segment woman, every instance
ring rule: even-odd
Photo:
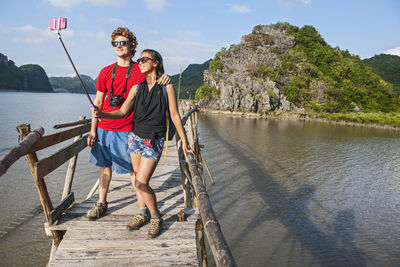
[[[150,49],[146,49],[141,53],[140,57],[137,61],[141,72],[146,75],[146,80],[140,84],[136,85],[132,87],[127,98],[119,110],[108,112],[102,112],[97,109],[92,109],[92,117],[95,118],[99,117],[109,119],[118,119],[122,118],[126,115],[134,108],[134,122],[132,131],[129,135],[128,142],[130,156],[135,175],[132,180],[136,193],[140,211],[126,227],[130,230],[136,230],[150,221],[148,236],[152,238],[158,236],[162,223],[161,215],[158,210],[155,193],[149,185],[149,181],[154,171],[161,156],[164,144],[164,138],[166,131],[166,111],[169,110],[170,118],[174,124],[182,142],[184,153],[194,153],[189,148],[178,110],[175,89],[171,83],[166,86],[168,101],[166,101],[163,92],[163,88],[155,81],[164,74],[163,60],[160,54],[156,51]]]

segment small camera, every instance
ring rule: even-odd
[[[121,106],[123,102],[123,99],[121,95],[114,95],[116,96],[112,96],[109,98],[109,102],[111,106],[111,107],[115,108]]]

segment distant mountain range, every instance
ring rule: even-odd
[[[400,56],[383,54],[380,54],[370,58],[362,60],[372,71],[378,75],[384,80],[391,83],[396,91],[400,94]]]
[[[201,64],[190,64],[182,73],[180,84],[179,97],[181,99],[189,99],[189,98],[193,99],[195,95],[196,90],[203,84],[203,74],[204,70],[208,69],[210,60],[209,60]],[[179,80],[179,74],[171,76],[171,80],[174,85],[178,94]]]
[[[48,77],[41,66],[32,64],[24,65],[17,67],[12,60],[8,60],[7,56],[0,53],[0,89],[22,91],[45,92],[57,92],[84,93],[83,89],[77,76],[73,77]],[[382,54],[366,59],[362,60],[365,65],[384,80],[392,84],[396,92],[400,95],[400,56]],[[203,85],[203,74],[204,70],[208,70],[211,60],[209,60],[201,64],[190,64],[182,73],[179,91],[179,97],[182,99],[194,98],[197,89]],[[96,81],[89,76],[81,74],[81,77],[90,94],[96,94],[95,85]],[[179,81],[179,74],[171,75],[171,79],[178,93]]]
[[[74,77],[51,77],[50,76],[49,81],[54,90],[54,91],[59,92],[80,93],[85,93],[80,82],[79,78],[76,76]],[[90,94],[96,94],[95,84],[95,80],[94,80],[89,76],[80,74],[82,80],[85,86],[89,93]]]

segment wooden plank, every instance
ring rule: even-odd
[[[81,135],[89,131],[91,126],[91,124],[86,124],[74,128],[42,137],[39,141],[35,143],[27,153],[27,154],[41,150],[54,145],[72,138],[76,136]]]
[[[74,231],[79,230],[105,230],[109,229],[114,230],[123,230],[127,231],[126,227],[133,217],[125,218],[118,221],[90,221],[86,220],[66,222],[63,226],[69,226],[65,229],[73,229]],[[177,221],[177,217],[169,216],[169,220],[164,218],[164,222],[163,223],[165,228],[172,229],[183,229],[194,230],[195,226],[195,221],[187,221],[181,222]]]
[[[110,224],[114,223],[116,228],[119,224],[120,229],[125,229],[126,225],[133,219],[133,215],[118,215],[110,214],[100,218],[94,222],[88,221],[85,215],[87,213],[75,214],[70,214],[62,216],[58,221],[56,225],[45,225],[46,230],[67,230],[77,228],[77,229],[86,227],[86,225],[91,225],[92,228],[102,227],[106,228]],[[165,221],[171,220],[176,221],[178,220],[177,214],[182,210],[184,210],[186,219],[185,223],[195,223],[198,218],[199,214],[197,209],[191,209],[187,208],[185,209],[176,209],[166,214],[162,214]]]
[[[176,260],[180,260],[186,258],[196,258],[196,251],[191,247],[182,247],[178,249],[178,247],[168,247],[158,246],[157,249],[147,250],[141,248],[136,246],[137,247],[130,248],[122,245],[121,243],[122,247],[118,249],[94,249],[72,250],[61,250],[56,253],[55,258],[56,260],[73,259],[95,259],[100,262],[104,259],[133,258],[132,259],[136,260],[140,258],[146,259],[147,261],[151,261],[151,259],[176,257]]]
[[[115,208],[113,209],[109,208],[107,212],[111,213],[111,211],[113,215],[124,215],[133,216],[137,214],[138,210],[138,209],[137,205],[126,205],[125,207],[119,208]],[[159,205],[159,209],[161,214],[163,215],[168,214],[177,214],[182,208],[183,210],[183,201],[181,204],[177,204],[173,206],[167,206]],[[88,212],[89,208],[79,208],[73,207],[67,212],[70,214],[84,215]],[[104,217],[108,216],[107,213]]]
[[[50,230],[67,230],[49,266],[175,266],[198,266],[196,238],[195,229],[199,214],[197,209],[184,209],[187,216],[187,221],[179,222],[177,214],[183,209],[183,191],[181,181],[180,167],[177,160],[169,160],[164,158],[160,161],[168,164],[159,164],[151,179],[150,184],[156,193],[157,204],[164,220],[159,237],[152,239],[148,238],[147,234],[150,224],[145,225],[141,229],[133,231],[127,231],[126,226],[138,211],[136,195],[131,183],[129,175],[113,175],[107,198],[109,204],[107,214],[95,221],[88,221],[84,214],[97,202],[98,194],[80,203],[76,203],[66,211],[66,214],[60,217],[56,225],[46,226]]]
[[[142,239],[148,239],[147,234],[147,230],[149,225],[145,225],[139,230],[130,232],[125,229],[86,229],[82,231],[67,231],[64,237],[73,240],[119,240]],[[173,239],[191,238],[195,239],[195,233],[194,229],[178,229],[174,231],[168,230],[167,225],[163,225],[160,234],[157,239],[161,240],[166,239],[170,240]]]
[[[37,177],[43,178],[45,176],[57,168],[68,160],[73,156],[77,154],[87,146],[86,140],[88,135],[84,136],[75,142],[71,145],[60,150],[54,154],[46,158],[41,160],[35,164],[35,169]]]
[[[75,266],[96,267],[115,267],[138,266],[154,267],[159,266],[198,266],[198,262],[196,257],[191,256],[189,257],[180,257],[156,258],[121,258],[123,257],[117,258],[118,257],[110,258],[104,258],[100,260],[96,260],[96,258],[86,259],[67,259],[63,260],[59,259],[51,263],[50,266],[67,267]]]
[[[58,220],[62,213],[66,211],[71,205],[74,201],[74,195],[72,191],[67,197],[63,199],[63,200],[56,208],[51,211],[50,215],[50,219],[49,224],[51,225],[57,220]]]
[[[111,249],[115,249],[127,247],[135,248],[141,245],[140,250],[152,250],[157,249],[157,247],[169,248],[182,247],[189,247],[196,246],[196,243],[194,239],[181,239],[178,241],[174,239],[172,240],[166,240],[150,239],[143,243],[143,240],[123,240],[121,245],[121,241],[117,240],[102,240],[102,242],[98,242],[97,240],[84,240],[82,241],[67,239],[63,240],[58,249],[66,250],[87,249],[85,248],[96,249],[104,249],[102,248]]]

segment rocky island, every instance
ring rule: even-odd
[[[240,43],[220,50],[209,64],[208,70],[204,71],[204,84],[196,91],[196,98],[201,107],[210,109],[267,114],[273,112],[319,112],[332,113],[389,112],[398,111],[400,106],[399,96],[393,89],[391,84],[383,80],[369,69],[357,55],[350,55],[349,51],[331,47],[311,25],[300,28],[284,22],[271,25],[256,25],[250,34],[243,36]]]

